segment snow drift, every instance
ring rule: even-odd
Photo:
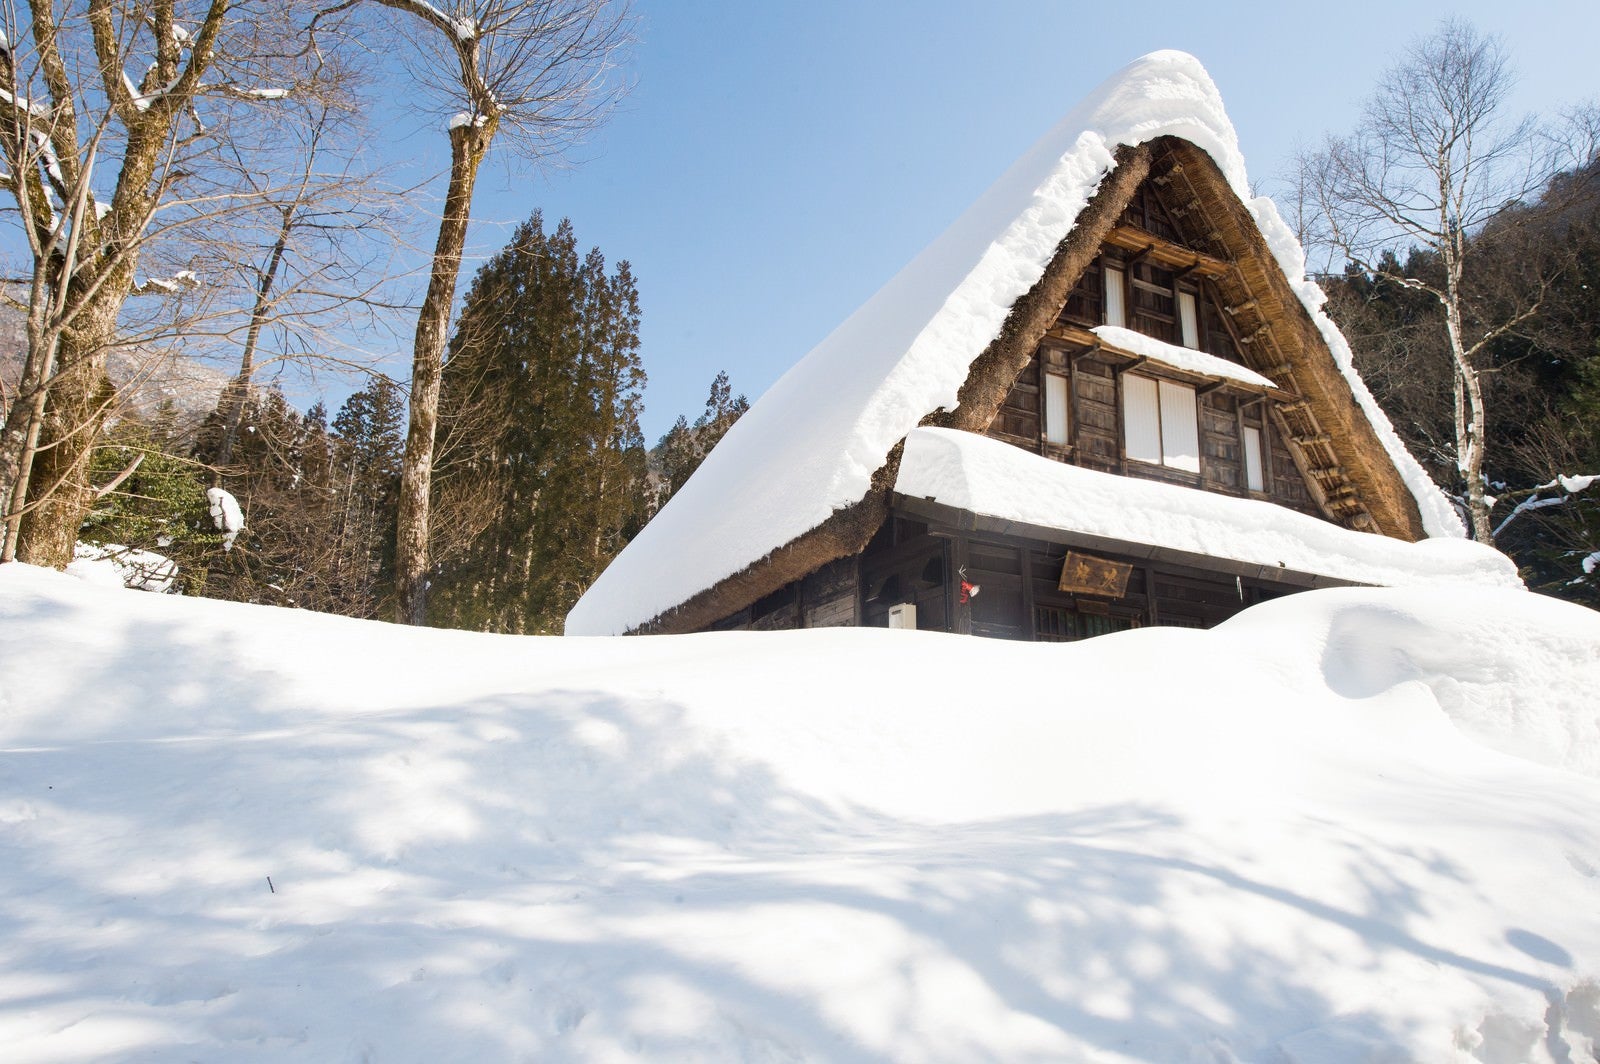
[[[475,636],[110,589],[13,564],[0,569],[0,894],[0,1038],[9,1061],[513,1060],[1489,1061],[1587,1061],[1600,1034],[1600,615],[1523,592],[1487,589],[1314,591],[1252,609],[1212,632],[1153,628],[1055,647],[876,629],[587,640]]]

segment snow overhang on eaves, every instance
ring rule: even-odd
[[[1022,537],[1308,587],[1354,584],[1401,586],[1452,583],[1521,588],[1514,564],[1500,552],[1464,539],[1407,541],[1356,531],[1268,502],[1071,466],[984,436],[941,429],[918,429],[908,437],[900,463],[893,501],[907,512],[962,530]]]

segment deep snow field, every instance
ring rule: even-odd
[[[1600,1037],[1600,614],[1517,591],[1320,591],[1261,606],[1211,632],[1151,628],[1058,647],[874,630],[570,640],[474,636],[106,588],[10,564],[0,582],[0,1060],[23,1061],[707,1061],[1590,1062]]]

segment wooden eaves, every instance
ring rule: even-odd
[[[1233,271],[1233,264],[1223,259],[1187,248],[1141,228],[1120,222],[1106,233],[1105,243],[1129,252],[1138,258],[1145,259],[1186,275],[1196,275],[1212,279],[1224,277]]]
[[[1195,553],[1176,548],[1140,543],[1055,527],[971,512],[926,498],[908,496],[895,492],[891,498],[892,509],[936,527],[962,533],[1018,538],[1137,560],[1142,562],[1182,566],[1302,589],[1361,586],[1357,581],[1276,565],[1242,561]]]

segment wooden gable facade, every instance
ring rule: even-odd
[[[974,363],[955,410],[929,414],[923,424],[979,433],[1048,458],[1110,474],[1273,503],[1355,530],[1414,540],[1423,536],[1416,505],[1250,215],[1206,153],[1171,137],[1119,150],[1118,161],[1032,291],[1016,303],[1000,335]],[[809,570],[778,582],[782,569],[744,574],[744,601],[701,596],[697,622],[656,628],[769,629],[848,625],[907,627],[1029,640],[1066,641],[1149,624],[1208,627],[1263,599],[1340,580],[991,519],[892,491],[898,449],[867,498],[818,530],[824,549],[799,562]],[[1181,347],[1251,371],[1227,374],[1204,360],[1161,356]]]

